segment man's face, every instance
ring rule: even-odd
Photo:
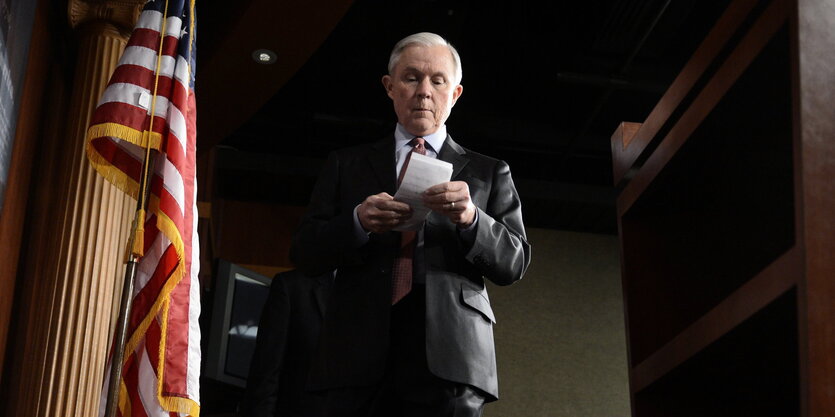
[[[452,107],[462,93],[463,87],[459,84],[453,84],[454,70],[453,58],[448,48],[444,46],[428,46],[413,45],[404,49],[391,75],[385,75],[382,81],[389,97],[393,100],[394,108],[399,122],[408,132],[417,136],[424,136],[435,132],[448,118]]]

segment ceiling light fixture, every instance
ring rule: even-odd
[[[270,50],[266,49],[257,49],[252,53],[252,57],[254,61],[260,64],[264,64],[266,65],[275,63],[277,59],[276,53]]]

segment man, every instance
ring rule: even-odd
[[[241,417],[311,417],[324,416],[324,405],[322,396],[304,391],[310,362],[318,340],[321,324],[326,308],[326,302],[333,279],[333,273],[329,272],[313,278],[306,277],[296,269],[277,274],[271,283],[269,296],[263,308],[259,323],[256,346],[252,359],[244,399],[241,404]]]
[[[458,52],[445,40],[436,34],[420,33],[404,38],[394,47],[389,62],[389,73],[381,79],[399,120],[393,135],[379,142],[332,152],[314,189],[311,202],[294,239],[290,258],[309,275],[339,268],[307,388],[327,391],[327,416],[481,416],[483,403],[498,399],[495,357],[492,327],[495,321],[484,284],[484,277],[501,286],[520,280],[530,261],[530,247],[526,240],[519,199],[506,163],[462,148],[446,132],[445,122],[464,88],[460,85],[462,70]],[[394,199],[399,174],[413,151],[451,163],[453,180],[430,187],[423,195],[423,204],[432,210],[416,233],[394,231],[413,214],[409,205]]]

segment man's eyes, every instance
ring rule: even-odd
[[[432,84],[437,85],[441,85],[446,84],[446,80],[443,78],[432,78],[431,80]],[[406,82],[417,82],[419,81],[419,77],[415,76],[407,76],[404,78]]]

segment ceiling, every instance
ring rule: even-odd
[[[392,131],[396,117],[381,84],[391,46],[404,36],[421,31],[437,32],[451,41],[462,55],[464,92],[447,123],[450,134],[465,147],[508,161],[522,200],[525,223],[530,227],[608,234],[617,233],[610,139],[620,121],[643,121],[726,6],[728,1],[664,0],[562,1],[551,2],[410,0],[302,1],[238,0],[235,10],[209,7],[199,10],[197,87],[199,148],[215,157],[215,197],[305,206],[319,169],[330,149],[377,140]],[[258,48],[270,48],[279,54],[276,65],[256,64],[249,55]]]

